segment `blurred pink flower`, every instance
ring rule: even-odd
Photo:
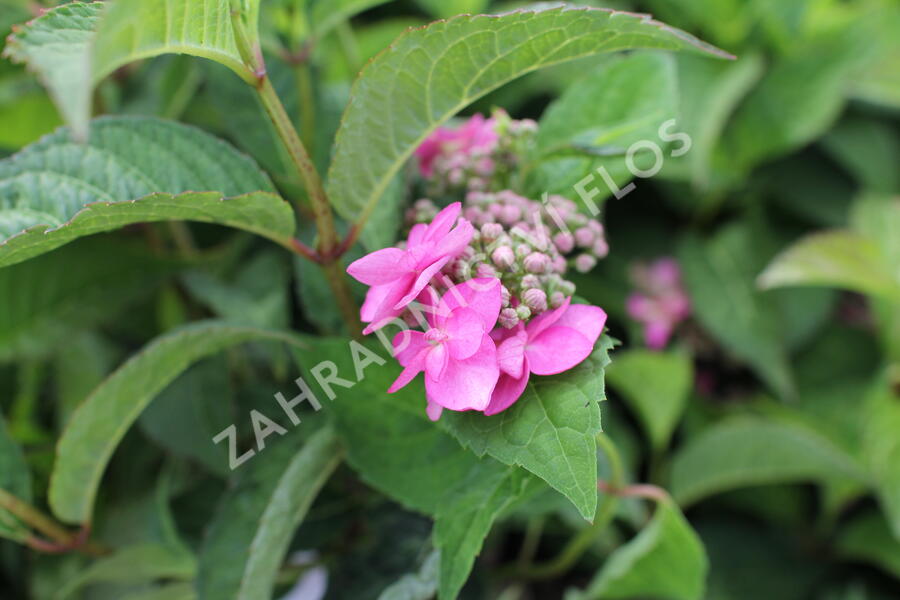
[[[589,356],[605,325],[607,314],[599,307],[579,304],[571,305],[569,298],[559,308],[541,314],[530,321],[527,325],[519,324],[513,329],[498,328],[492,335],[497,344],[497,359],[500,370],[499,379],[484,413],[489,416],[504,411],[518,400],[527,385],[530,375],[550,375],[560,373],[573,368]]]
[[[486,119],[480,114],[476,114],[466,121],[461,127],[454,129],[441,127],[437,129],[416,149],[415,154],[419,160],[419,167],[423,176],[430,177],[433,173],[433,165],[436,158],[442,155],[450,155],[457,154],[467,156],[477,151],[483,154],[489,154],[494,148],[499,140],[499,136],[495,129],[496,123],[494,118]],[[482,161],[491,161],[479,165],[483,169],[493,169],[493,162],[486,158]]]
[[[391,319],[401,314],[404,308],[413,301],[449,261],[457,256],[471,241],[474,231],[473,225],[464,219],[458,220],[462,205],[457,202],[440,211],[429,225],[419,224],[411,229],[405,249],[387,248],[375,251],[355,261],[348,266],[347,272],[358,281],[371,286],[361,309],[361,320],[369,324],[363,331],[368,334],[382,327]]]
[[[436,421],[444,408],[456,411],[471,410],[483,411],[488,405],[499,375],[496,346],[489,334],[496,324],[501,306],[501,285],[499,279],[474,279],[449,288],[434,310],[428,311],[428,328],[426,332],[407,331],[399,332],[393,341],[397,359],[404,369],[388,390],[392,393],[405,386],[419,373],[424,371],[429,418]]]
[[[646,345],[652,349],[661,349],[666,346],[676,326],[690,315],[691,309],[689,299],[682,286],[679,266],[675,260],[665,256],[648,265],[638,265],[632,269],[631,277],[638,290],[629,295],[626,301],[626,311],[631,318],[644,325],[644,336]]]

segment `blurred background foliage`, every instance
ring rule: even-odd
[[[641,0],[589,4],[645,12],[737,55],[735,62],[684,55],[628,55],[585,59],[525,76],[477,102],[466,114],[503,107],[515,118],[597,121],[599,152],[549,156],[529,181],[530,193],[564,190],[601,165],[623,186],[629,179],[622,150],[672,115],[693,141],[689,153],[665,160],[663,171],[603,207],[611,255],[578,281],[578,295],[608,310],[612,335],[622,341],[609,368],[603,427],[622,454],[627,481],[655,483],[669,490],[702,540],[710,564],[705,597],[716,600],[900,598],[900,139],[900,4],[892,0]],[[249,325],[340,334],[342,326],[318,271],[245,234],[191,224],[196,246],[185,247],[179,227],[151,223],[87,239],[0,272],[0,446],[0,487],[44,499],[54,458],[54,442],[78,403],[121,362],[155,335],[210,315]],[[204,360],[170,385],[127,435],[106,474],[95,531],[106,544],[136,546],[129,577],[113,564],[87,569],[88,559],[77,554],[43,555],[0,541],[0,598],[91,598],[188,598],[197,568],[192,550],[201,547],[224,493],[235,486],[222,448],[209,440],[232,421],[250,436],[242,416],[291,386],[296,370],[285,348],[259,341]],[[511,10],[524,3],[481,0],[312,1],[264,0],[261,19],[268,71],[323,171],[355,72],[405,29],[457,14]],[[407,572],[406,587],[429,589],[429,522],[368,488],[343,466],[316,501],[291,547],[314,552],[283,568],[280,589],[288,590],[311,562],[329,570],[328,598],[375,598]],[[228,140],[258,160],[286,197],[303,197],[303,190],[252,91],[220,64],[169,55],[122,68],[101,84],[94,97],[95,113],[155,115],[196,125]],[[621,502],[616,520],[565,577],[536,582],[512,580],[498,568],[522,556],[550,557],[584,524],[564,500],[542,496],[511,508],[493,529],[462,598],[561,598],[568,588],[583,587],[610,552],[643,528],[647,509],[635,501]],[[631,264],[665,255],[677,256],[694,311],[666,351],[649,351],[625,309]],[[61,125],[60,117],[38,81],[21,67],[4,60],[0,65],[0,156],[8,156]],[[400,181],[362,238],[368,247],[390,244],[397,236],[406,188]],[[42,4],[31,0],[0,0],[0,34],[33,17]],[[600,597],[631,597],[627,585],[613,582]],[[184,548],[185,553],[154,558],[154,543]],[[317,430],[311,418],[298,431],[303,441]],[[649,130],[628,120],[636,115],[650,118]],[[652,578],[678,566],[662,561]],[[617,77],[616,66],[633,60]],[[619,121],[633,128],[614,132]]]

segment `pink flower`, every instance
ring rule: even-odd
[[[631,275],[635,284],[640,290],[629,295],[626,301],[626,311],[631,318],[643,324],[645,342],[649,348],[659,350],[666,346],[676,326],[690,315],[691,309],[689,299],[681,284],[680,270],[676,261],[671,258],[662,258],[648,265],[634,268]]]
[[[541,314],[533,319],[526,325],[520,324],[509,330],[499,329],[493,333],[494,340],[498,342],[497,353],[500,375],[489,404],[483,412],[487,415],[493,415],[503,411],[516,402],[524,390],[532,373],[536,375],[550,375],[563,372],[576,366],[589,356],[605,325],[606,315],[602,308],[580,304],[571,305],[568,298],[559,308]]]
[[[393,340],[397,358],[404,370],[387,391],[392,393],[405,386],[420,372],[424,371],[429,418],[436,421],[444,408],[456,411],[471,410],[482,411],[487,407],[500,374],[495,343],[489,334],[497,322],[501,305],[501,285],[499,279],[474,279],[449,288],[435,309],[428,311],[428,331],[402,331]]]
[[[480,114],[476,114],[458,129],[438,128],[416,149],[415,153],[419,160],[420,170],[423,176],[430,177],[433,173],[433,166],[435,159],[444,154],[460,153],[464,155],[469,155],[477,151],[486,154],[491,153],[500,138],[495,129],[496,121],[492,118],[486,119]]]
[[[367,334],[373,332],[401,313],[408,304],[413,301],[449,261],[461,253],[470,242],[474,232],[473,226],[466,220],[457,221],[462,205],[457,202],[440,211],[429,225],[419,224],[414,226],[410,232],[405,249],[387,248],[375,251],[355,261],[348,266],[347,272],[358,281],[371,286],[361,309],[361,320],[370,324],[363,331]]]

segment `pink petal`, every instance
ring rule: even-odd
[[[497,346],[498,364],[501,372],[516,378],[520,378],[524,367],[525,357],[525,347],[527,340],[527,334],[521,329],[514,335],[510,336],[505,339]]]
[[[428,227],[426,224],[420,223],[412,227],[408,236],[407,247],[414,247],[421,244],[427,231]]]
[[[423,332],[411,330],[405,330],[397,333],[392,341],[395,357],[402,366],[408,366],[421,351],[427,348],[429,345]]]
[[[562,316],[556,321],[555,326],[567,327],[576,331],[588,339],[592,346],[596,343],[604,328],[607,318],[605,311],[599,307],[585,304],[571,304]]]
[[[367,334],[382,327],[391,319],[399,315],[401,311],[392,308],[404,293],[412,279],[412,274],[406,274],[403,279],[387,284],[372,287],[368,290],[365,301],[360,311],[361,321],[371,323],[363,332]]]
[[[429,225],[423,241],[438,241],[448,234],[458,218],[461,211],[461,202],[455,202],[442,209],[435,217]]]
[[[451,356],[455,359],[460,360],[471,357],[480,347],[482,338],[485,333],[484,325],[481,316],[472,309],[462,307],[453,311],[446,321],[444,329],[450,337],[446,343]]]
[[[526,328],[529,338],[535,338],[548,328],[554,325],[563,315],[567,310],[571,301],[571,297],[567,297],[561,306],[553,310],[547,311],[539,315],[530,321]]]
[[[466,410],[484,410],[490,402],[491,395],[500,374],[496,359],[496,349],[494,343],[488,335],[484,335],[480,349],[470,358],[463,360],[450,359],[440,381],[436,381],[426,374],[425,383],[429,399],[448,409],[459,411]]]
[[[429,398],[427,401],[426,413],[431,421],[438,421],[444,409],[441,405],[431,401]]]
[[[357,280],[369,286],[386,284],[396,280],[404,275],[408,268],[405,264],[407,255],[405,251],[395,248],[385,248],[371,253],[351,263],[347,268],[347,273]]]
[[[388,389],[388,393],[393,393],[410,383],[417,375],[425,369],[426,356],[430,350],[424,349],[411,360]]]
[[[450,256],[443,257],[427,267],[419,273],[409,288],[407,293],[397,302],[394,308],[399,309],[406,307],[411,302],[419,296],[433,278],[450,259]]]
[[[516,378],[506,374],[501,374],[492,395],[488,407],[484,410],[484,414],[488,416],[500,413],[508,408],[519,399],[527,385],[530,376],[528,370],[524,368],[524,372],[521,377]]]
[[[667,344],[672,332],[672,326],[668,323],[660,321],[653,321],[645,325],[644,334],[646,343],[649,348],[656,350],[663,349]]]
[[[438,307],[437,319],[445,318],[454,310],[463,306],[471,309],[480,315],[483,321],[485,331],[491,331],[496,323],[500,310],[502,300],[500,280],[496,278],[480,278],[470,280],[452,287],[444,294]]]
[[[647,319],[652,312],[652,301],[645,295],[638,293],[631,293],[626,300],[626,311],[631,318],[638,321],[643,321]]]
[[[593,349],[593,343],[579,332],[568,327],[554,326],[544,331],[536,338],[529,340],[525,350],[531,372],[537,375],[550,375],[560,373],[572,368],[589,356]]]
[[[442,343],[430,348],[425,356],[425,370],[427,377],[436,381],[441,381],[445,373],[450,360],[450,356],[446,344]]]
[[[462,219],[454,229],[438,241],[433,251],[434,254],[439,256],[448,255],[456,258],[470,242],[474,233],[474,227],[469,221]]]

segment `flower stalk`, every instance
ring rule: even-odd
[[[32,535],[25,538],[24,543],[34,550],[54,554],[77,551],[94,556],[101,556],[108,553],[107,549],[95,543],[87,541],[91,529],[84,527],[76,533],[71,532],[63,526],[30,504],[0,488],[0,507],[51,541]]]

